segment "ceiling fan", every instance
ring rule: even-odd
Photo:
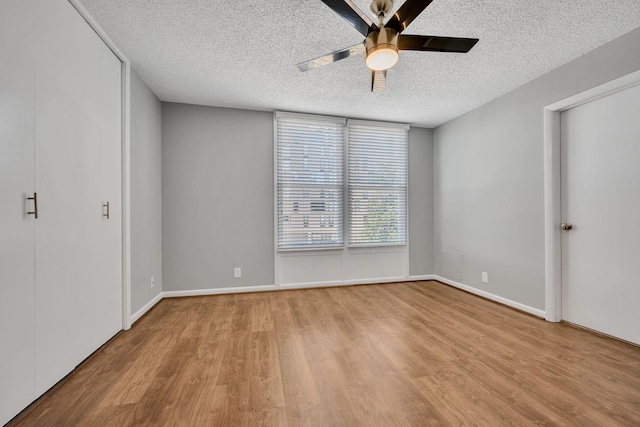
[[[297,67],[302,71],[306,71],[323,66],[360,53],[366,53],[366,64],[371,70],[372,81],[371,86],[371,92],[385,90],[387,70],[398,62],[398,50],[406,50],[440,52],[467,53],[480,40],[472,38],[458,38],[401,34],[407,27],[433,0],[407,0],[389,20],[385,25],[384,20],[393,7],[393,0],[373,0],[370,9],[378,20],[378,26],[350,0],[321,0],[367,38],[362,43],[298,64]]]

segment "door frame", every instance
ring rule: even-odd
[[[68,0],[69,2],[122,63],[121,71],[121,165],[122,247],[122,330],[128,330],[131,326],[131,274],[130,255],[131,247],[130,214],[131,210],[130,205],[130,88],[131,66],[129,59],[123,54],[81,3],[80,0]]]
[[[578,94],[549,105],[544,108],[544,153],[545,221],[545,320],[552,322],[558,322],[562,320],[562,257],[561,253],[562,245],[562,234],[561,225],[562,221],[561,166],[560,152],[561,140],[560,126],[561,122],[561,112],[640,84],[640,70],[634,72]]]

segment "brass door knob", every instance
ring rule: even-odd
[[[563,223],[561,226],[562,230],[568,231],[573,229],[573,225],[570,223]]]

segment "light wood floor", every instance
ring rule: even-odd
[[[164,300],[129,331],[120,334],[62,382],[13,421],[14,426],[124,426],[129,425],[178,426],[398,426],[465,425],[495,426],[562,425],[589,426],[640,425],[640,348],[563,325],[549,323],[435,282],[410,283],[172,299]]]

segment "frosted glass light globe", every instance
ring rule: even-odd
[[[398,59],[398,51],[391,48],[379,48],[374,50],[369,53],[366,59],[366,63],[369,68],[376,71],[381,70],[386,70],[392,67],[397,63]]]

